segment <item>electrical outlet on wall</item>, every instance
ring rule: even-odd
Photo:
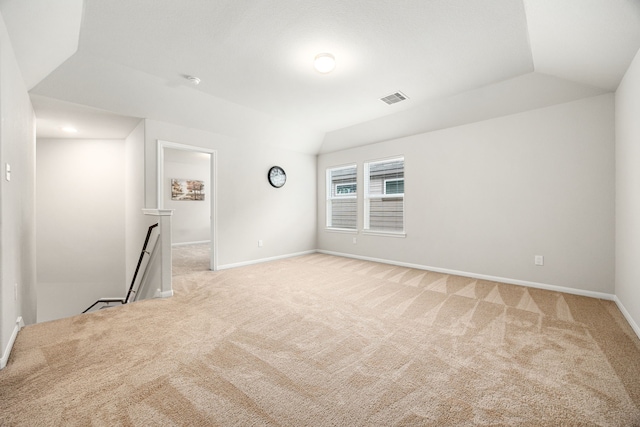
[[[534,260],[535,265],[539,266],[543,266],[544,264],[544,257],[541,255],[535,255]]]
[[[258,240],[258,247],[263,247],[263,240]]]

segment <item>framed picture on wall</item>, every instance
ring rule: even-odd
[[[199,180],[179,179],[171,179],[171,199],[179,201],[205,201],[204,182]]]

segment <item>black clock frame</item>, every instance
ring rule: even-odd
[[[275,188],[281,188],[286,182],[286,173],[282,167],[278,166],[272,166],[269,170],[267,175],[270,185],[274,187]],[[273,180],[275,173],[273,176],[272,173],[274,172],[279,172],[278,175],[282,175],[284,177],[284,181],[280,184],[279,185]]]

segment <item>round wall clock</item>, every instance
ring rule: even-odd
[[[282,187],[286,181],[286,173],[280,166],[274,166],[269,169],[268,176],[269,183],[274,187],[278,188]]]

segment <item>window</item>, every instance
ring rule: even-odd
[[[395,233],[404,233],[404,157],[401,158],[365,163],[365,230]]]
[[[404,178],[396,178],[394,179],[389,179],[385,180],[385,189],[384,194],[404,194]]]
[[[327,169],[327,227],[339,229],[356,230],[357,226],[357,165],[351,165],[349,166]]]
[[[336,195],[355,194],[357,189],[357,185],[354,181],[354,183],[336,184]]]

